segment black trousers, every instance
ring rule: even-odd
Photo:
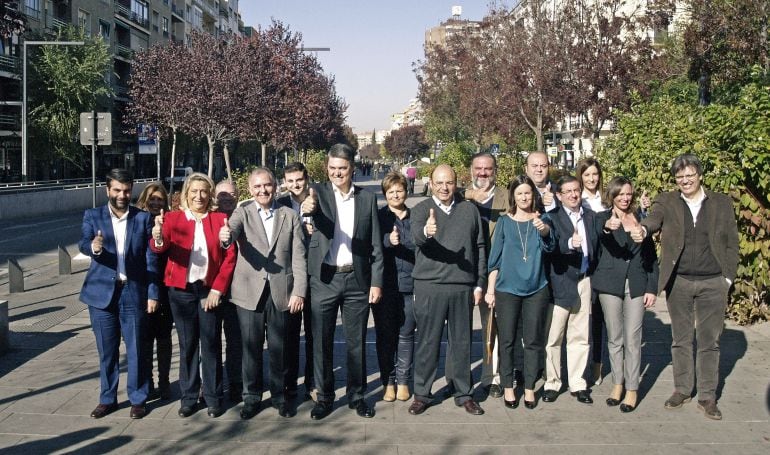
[[[223,313],[221,305],[211,311],[204,311],[201,301],[206,299],[210,289],[199,282],[189,284],[185,289],[169,288],[169,298],[179,340],[180,362],[179,382],[181,391],[181,406],[193,406],[197,402],[201,384],[200,366],[203,384],[203,394],[208,407],[221,407],[223,398],[222,342],[221,338]]]
[[[310,283],[313,300],[311,308],[312,314],[312,323],[315,377],[318,401],[331,402],[335,399],[335,383],[333,365],[334,334],[337,323],[337,314],[341,312],[345,339],[347,366],[347,399],[351,402],[363,399],[366,388],[366,361],[365,338],[369,314],[368,289],[361,289],[353,272],[333,273],[322,281],[317,277],[311,276]]]
[[[303,333],[305,342],[305,347],[304,351],[305,355],[305,361],[303,370],[304,378],[304,384],[306,393],[315,388],[314,374],[313,355],[312,315],[311,302],[311,293],[309,288],[305,299],[302,314]]]
[[[395,384],[395,362],[399,339],[399,331],[404,322],[403,295],[389,290],[385,290],[381,300],[378,304],[372,306],[372,312],[375,326],[377,358],[380,371],[380,379],[383,386]]]
[[[416,288],[414,308],[417,328],[414,369],[414,388],[416,400],[427,402],[432,400],[431,389],[436,376],[439,359],[442,334],[446,323],[448,344],[446,358],[445,371],[451,371],[451,377],[446,378],[454,388],[455,404],[460,405],[472,398],[473,390],[472,386],[470,357],[472,326],[473,289],[469,286],[466,291],[442,291],[433,290],[429,292]]]
[[[237,314],[236,305],[231,302],[228,295],[222,297],[221,305],[223,312],[223,331],[226,343],[225,348],[225,352],[224,367],[229,384],[234,385],[242,382],[241,374],[242,364],[242,343],[239,322]]]
[[[495,310],[498,327],[498,338],[500,345],[500,364],[501,386],[509,389],[513,386],[514,354],[515,348],[522,345],[517,341],[523,338],[524,348],[524,362],[523,366],[524,388],[533,389],[539,377],[547,334],[545,327],[550,300],[550,292],[547,286],[534,294],[523,297],[495,290]],[[520,324],[523,328],[521,335],[517,334]]]
[[[168,289],[164,286],[160,286],[160,298],[158,302],[158,307],[155,312],[147,315],[147,331],[144,337],[144,353],[145,371],[149,377],[150,390],[154,387],[153,378],[153,353],[154,347],[156,347],[158,378],[158,384],[169,384],[170,367],[172,354],[172,335],[173,321],[168,296]]]
[[[261,400],[264,388],[263,373],[263,347],[267,337],[269,366],[269,389],[273,405],[278,406],[286,400],[286,395],[296,389],[299,348],[299,334],[301,323],[301,314],[278,310],[275,306],[267,284],[255,311],[237,307],[237,312],[242,342],[243,361],[242,370],[244,403],[256,403]]]

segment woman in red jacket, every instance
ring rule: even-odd
[[[227,292],[233,273],[236,255],[234,247],[224,248],[219,241],[219,230],[228,221],[225,214],[215,212],[214,182],[202,173],[192,173],[183,184],[180,211],[159,214],[155,219],[151,249],[157,253],[164,253],[167,259],[164,275],[164,281],[169,291],[169,299],[179,340],[181,405],[178,413],[180,417],[187,417],[195,413],[201,382],[198,367],[200,361],[202,372],[203,390],[210,417],[219,417],[223,412],[222,355],[221,347],[222,313],[220,305],[220,297]]]

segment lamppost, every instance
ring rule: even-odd
[[[23,92],[22,103],[22,158],[21,167],[22,181],[26,182],[28,178],[27,159],[27,78],[27,45],[62,45],[69,46],[84,45],[84,41],[24,41],[22,48],[23,50],[22,58],[23,74],[22,88]]]

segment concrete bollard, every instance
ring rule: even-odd
[[[59,276],[70,275],[72,272],[72,260],[70,255],[67,251],[63,246],[59,245],[58,247],[59,269]]]
[[[0,301],[0,354],[2,354],[8,350],[10,346],[9,343],[9,326],[8,305],[8,301]]]
[[[18,262],[14,259],[9,259],[8,262],[9,289],[10,293],[17,293],[24,292],[24,280],[23,271],[21,267]]]

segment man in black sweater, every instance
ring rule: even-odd
[[[413,272],[417,329],[417,341],[415,365],[415,399],[408,411],[414,415],[423,413],[432,401],[431,389],[436,375],[443,329],[446,321],[449,346],[445,369],[453,373],[449,380],[454,389],[455,404],[475,416],[485,412],[472,398],[473,389],[470,358],[472,326],[472,307],[482,301],[482,292],[474,289],[486,289],[486,243],[479,213],[474,204],[456,196],[456,175],[450,166],[440,164],[430,177],[433,196],[417,205],[412,211],[412,232],[417,250]]]

